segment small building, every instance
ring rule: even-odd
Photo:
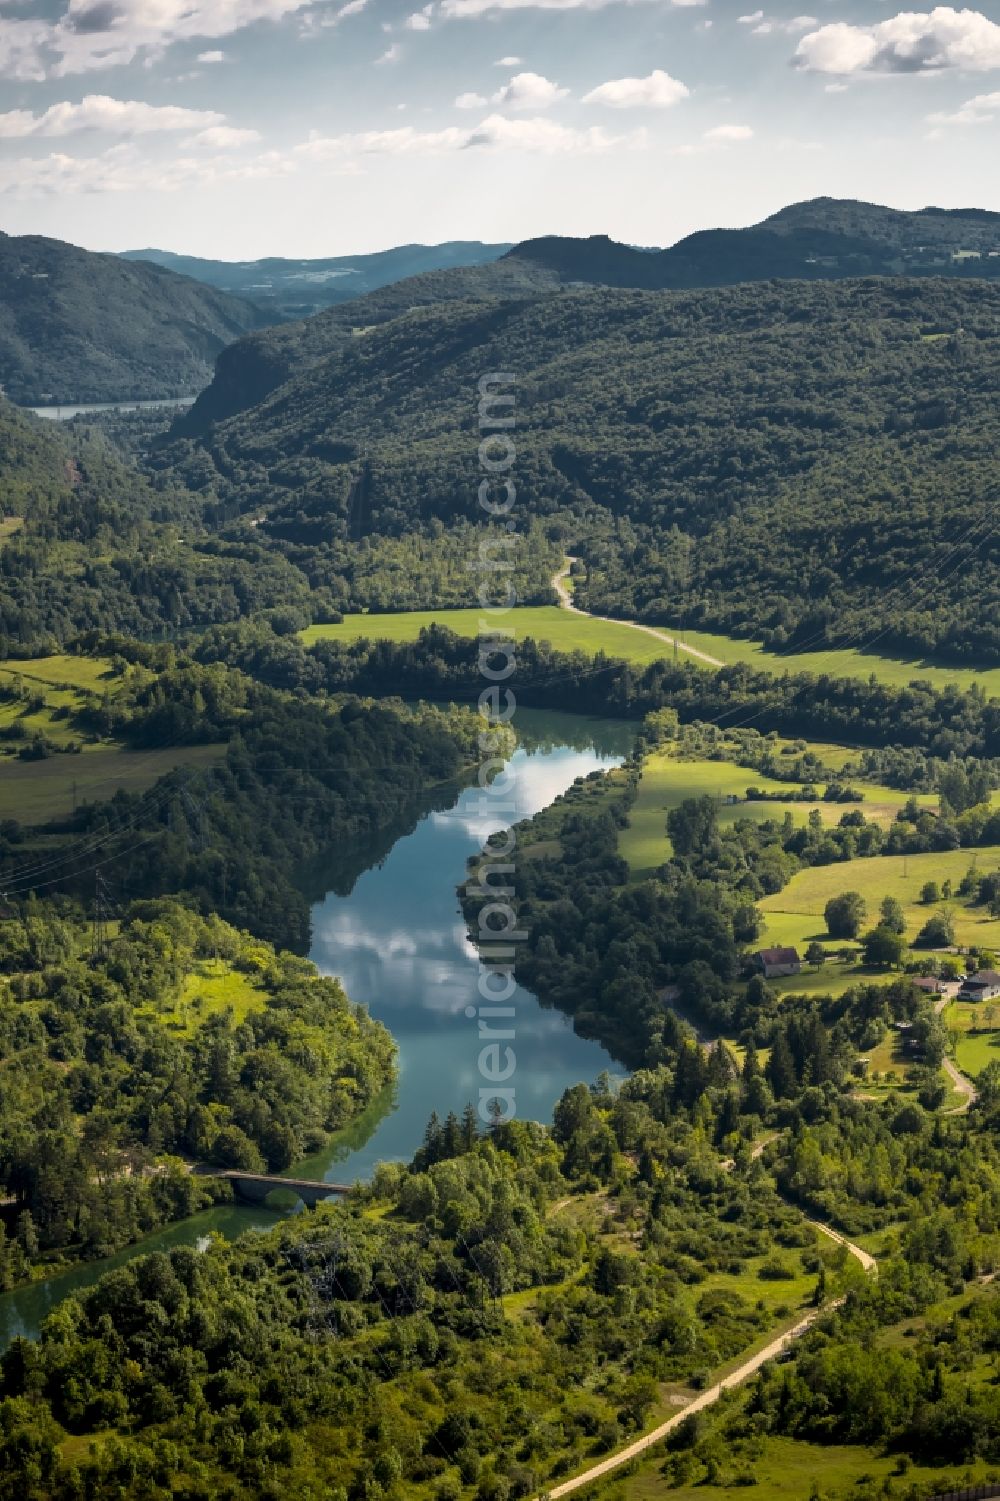
[[[936,977],[923,975],[910,977],[914,985],[925,994],[937,996],[943,993],[941,980]]]
[[[796,948],[774,948],[760,951],[754,955],[755,964],[766,979],[797,975],[801,972],[802,962]]]
[[[958,992],[958,1000],[977,1002],[1000,998],[1000,973],[990,970],[984,970],[968,976],[963,982]]]

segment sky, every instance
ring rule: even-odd
[[[403,243],[468,239],[507,242],[547,233],[609,235],[637,245],[668,245],[697,228],[755,223],[789,202],[826,194],[914,208],[925,206],[1000,208],[1000,0],[988,8],[900,10],[896,4],[816,0],[813,12],[727,0],[433,0],[413,10],[419,0],[0,0],[0,228],[10,234],[41,233],[95,249],[159,248],[229,260],[355,254]]]

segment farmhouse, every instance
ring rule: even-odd
[[[942,994],[942,982],[937,977],[921,975],[912,977],[912,983],[919,989],[926,994],[931,995],[938,995]]]
[[[801,961],[796,948],[774,948],[759,951],[754,957],[756,965],[766,978],[771,978],[796,975],[801,972]]]
[[[1000,973],[990,970],[983,970],[968,977],[962,984],[958,994],[958,999],[966,1001],[977,1001],[990,1000],[1000,997]]]

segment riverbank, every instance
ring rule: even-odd
[[[524,709],[519,715],[523,742],[510,761],[511,793],[500,816],[482,812],[479,786],[452,788],[450,797],[408,823],[389,848],[363,850],[360,872],[341,851],[333,858],[325,885],[318,869],[310,871],[310,889],[327,891],[312,911],[313,944],[310,956],[322,974],[339,978],[352,1001],[366,1004],[373,1018],[387,1026],[399,1045],[399,1079],[320,1152],[291,1164],[281,1176],[349,1183],[370,1177],[378,1161],[410,1160],[420,1145],[431,1114],[459,1113],[478,1092],[479,1029],[465,1013],[476,992],[478,961],[466,938],[455,895],[468,861],[491,832],[540,811],[582,775],[620,762],[632,745],[632,725]],[[521,986],[516,991],[519,1113],[548,1121],[557,1098],[571,1085],[620,1068],[599,1044],[578,1037],[563,1014],[544,1008]],[[193,1245],[214,1231],[226,1235],[275,1223],[272,1210],[230,1205],[172,1225],[102,1261],[90,1262],[0,1297],[0,1346],[20,1332],[35,1337],[45,1316],[63,1297],[96,1283],[102,1273],[143,1254],[181,1244]],[[289,1193],[282,1213],[297,1212],[297,1200]]]

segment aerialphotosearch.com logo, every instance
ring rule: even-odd
[[[483,613],[479,623],[478,671],[484,682],[477,705],[489,728],[480,733],[479,806],[483,819],[503,825],[503,833],[492,838],[478,869],[478,885],[469,885],[469,895],[483,902],[478,914],[479,970],[479,1005],[467,1007],[467,1016],[478,1021],[480,1086],[478,1112],[483,1122],[500,1125],[516,1116],[515,1070],[516,1008],[511,1004],[516,988],[514,973],[517,944],[528,936],[518,929],[513,885],[517,808],[513,779],[504,752],[517,704],[511,682],[517,668],[513,627],[503,622],[519,601],[512,576],[521,540],[512,515],[517,491],[512,475],[516,459],[514,373],[492,371],[478,382],[479,462],[482,475],[477,501],[483,514],[478,557],[467,566],[480,576],[476,597]]]

